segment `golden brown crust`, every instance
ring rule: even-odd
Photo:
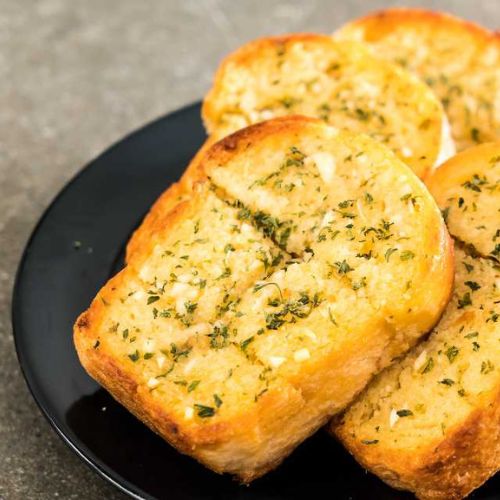
[[[458,154],[446,162],[432,174],[425,179],[426,184],[441,209],[446,215],[449,230],[453,236],[468,246],[471,251],[476,252],[485,257],[500,258],[500,247],[497,247],[498,239],[498,185],[500,181],[500,142],[493,142],[479,145],[468,149]]]
[[[424,180],[429,189],[438,202],[444,202],[443,195],[441,192],[443,186],[461,185],[466,178],[474,173],[478,170],[483,168],[482,164],[487,163],[494,157],[500,155],[500,142],[483,143],[458,154],[451,158],[437,169],[428,175]]]
[[[225,57],[220,64],[214,76],[212,87],[203,100],[201,113],[206,129],[213,132],[217,114],[218,114],[215,97],[219,90],[223,85],[226,76],[225,74],[229,67],[235,64],[244,66],[251,62],[255,56],[255,52],[265,49],[267,47],[278,47],[285,44],[291,40],[300,41],[316,40],[322,39],[329,43],[329,36],[303,32],[305,33],[300,33],[286,34],[266,37],[254,40],[240,47],[230,54]]]

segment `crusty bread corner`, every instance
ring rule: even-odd
[[[330,428],[360,463],[394,487],[413,491],[420,499],[462,499],[500,469],[500,308],[500,271],[497,246],[500,203],[500,142],[477,146],[461,153],[447,162],[426,180],[445,216],[451,233],[457,239],[455,284],[453,297],[442,318],[427,341],[421,343],[399,362],[380,374],[340,419],[334,420]]]
[[[398,66],[374,56],[363,44],[350,41],[335,41],[327,35],[299,33],[258,39],[243,46],[225,58],[217,70],[212,87],[204,99],[202,113],[207,130],[219,138],[251,124],[275,117],[297,114],[319,118],[333,126],[367,134],[387,145],[422,178],[428,171],[454,153],[454,145],[450,135],[445,113],[434,93],[420,80]]]
[[[416,8],[392,8],[376,12],[347,23],[334,34],[334,39],[353,40],[368,44],[379,57],[384,57],[419,75],[434,91],[443,103],[452,128],[452,134],[459,152],[476,144],[500,139],[500,33],[490,31],[476,24],[445,13]]]
[[[183,453],[188,454],[215,471],[230,473],[247,483],[275,467],[300,443],[346,405],[378,371],[414,344],[439,317],[451,290],[452,256],[447,233],[436,204],[417,177],[385,147],[365,137],[337,131],[316,120],[293,116],[253,126],[223,140],[209,150],[202,163],[208,180],[195,184],[192,195],[158,221],[155,233],[131,257],[127,266],[101,289],[89,308],[78,319],[73,333],[77,351],[85,370],[143,422]],[[288,196],[287,216],[283,217],[283,190]]]

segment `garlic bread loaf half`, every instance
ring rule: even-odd
[[[360,463],[392,486],[412,491],[421,499],[462,499],[500,469],[500,267],[495,249],[500,227],[500,143],[477,146],[458,155],[443,165],[429,180],[429,186],[447,217],[450,231],[457,239],[455,251],[455,284],[453,297],[442,318],[427,340],[421,343],[400,361],[381,373],[339,420],[334,418],[331,429]]]
[[[387,148],[368,137],[339,131],[318,120],[287,116],[239,131],[211,147],[201,162],[208,179],[195,185],[189,198],[178,204],[158,226],[154,236],[133,253],[126,268],[109,281],[75,324],[74,339],[80,360],[87,371],[143,422],[183,453],[189,454],[215,471],[230,473],[247,483],[275,467],[301,442],[346,406],[374,375],[409,348],[437,321],[448,299],[453,275],[452,248],[440,211],[419,178]]]
[[[377,56],[386,58],[417,74],[429,85],[442,101],[451,125],[453,137],[459,152],[476,144],[500,139],[500,37],[498,33],[492,32],[475,24],[444,13],[414,8],[393,8],[374,13],[348,23],[335,33],[335,39],[359,41],[370,45]]]
[[[334,41],[328,36],[316,34],[293,34],[284,36],[263,38],[244,45],[224,60],[216,73],[213,86],[206,96],[203,104],[202,115],[208,132],[220,138],[248,125],[275,117],[294,114],[316,117],[335,127],[368,134],[389,147],[422,178],[433,167],[452,155],[454,150],[445,113],[434,93],[421,81],[396,65],[374,56],[362,44],[348,41]]]

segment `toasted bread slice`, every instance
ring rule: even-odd
[[[107,283],[75,326],[75,343],[83,366],[126,407],[173,445],[218,472],[229,472],[248,482],[276,466],[294,447],[340,410],[358,393],[372,376],[413,344],[439,317],[451,290],[452,264],[450,242],[438,208],[419,179],[385,147],[366,137],[339,132],[318,120],[289,117],[260,124],[237,133],[212,146],[202,163],[210,180],[195,186],[190,198],[176,206],[155,233],[131,258],[127,267]],[[283,191],[289,196],[285,214]]]
[[[336,39],[360,41],[372,46],[377,56],[384,57],[416,73],[428,83],[442,101],[450,121],[453,136],[459,152],[480,142],[486,142],[500,139],[500,36],[477,25],[447,14],[415,8],[395,8],[380,11],[346,24],[335,35]]]
[[[334,126],[368,134],[388,146],[422,178],[429,170],[453,154],[454,150],[445,114],[438,100],[426,85],[401,68],[375,57],[361,43],[336,41],[325,35],[313,34],[294,34],[257,40],[242,47],[225,59],[216,73],[213,86],[204,100],[202,114],[208,131],[219,138],[247,125],[274,117],[292,114],[300,114],[319,118]]]
[[[455,286],[453,297],[443,317],[428,339],[413,350],[402,360],[380,374],[343,416],[340,422],[334,421],[331,428],[361,464],[395,487],[412,490],[420,499],[461,499],[500,469],[500,268],[493,247],[500,216],[500,192],[497,187],[500,180],[500,143],[479,146],[459,154],[441,167],[429,180],[431,191],[447,213],[450,231],[464,243],[457,243]]]

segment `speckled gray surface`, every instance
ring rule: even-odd
[[[10,301],[15,270],[23,247],[39,215],[62,186],[89,160],[126,133],[160,115],[200,98],[209,86],[212,72],[223,55],[240,44],[259,35],[302,30],[329,32],[348,19],[373,9],[397,3],[369,0],[339,1],[327,0],[267,1],[201,0],[170,1],[134,0],[0,0],[0,354],[0,499],[37,499],[62,498],[87,499],[119,499],[124,497],[87,468],[58,438],[37,409],[22,378],[15,355],[10,322]],[[436,2],[406,2],[407,5],[423,5],[450,11],[493,28],[500,26],[500,3],[496,0],[448,0]]]

